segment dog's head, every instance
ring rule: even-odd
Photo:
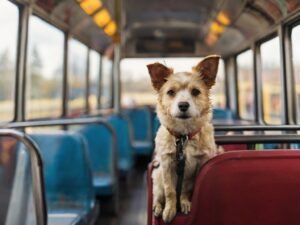
[[[157,112],[161,122],[165,126],[177,132],[184,133],[190,132],[196,129],[208,120],[211,120],[211,105],[209,97],[211,87],[214,85],[218,68],[219,56],[213,55],[205,58],[194,67],[192,68],[191,72],[182,72],[174,73],[173,70],[159,63],[147,65],[154,89],[158,92],[158,99]]]

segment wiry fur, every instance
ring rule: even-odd
[[[181,211],[186,214],[191,210],[191,197],[194,184],[195,178],[199,169],[208,159],[217,154],[217,150],[214,139],[214,130],[211,122],[212,116],[209,96],[210,88],[214,83],[218,65],[219,56],[211,56],[206,58],[193,68],[192,72],[185,72],[175,73],[170,69],[158,63],[148,65],[148,67],[152,82],[158,94],[157,114],[162,124],[157,133],[155,141],[155,160],[160,165],[153,170],[152,176],[153,182],[153,206],[154,214],[157,218],[162,215],[164,221],[169,222],[173,219],[176,213],[176,184],[177,180],[176,171],[176,154],[175,137],[167,130],[182,134],[188,134],[200,129],[200,132],[187,142],[184,151],[186,158],[182,191],[180,199],[181,205]],[[178,104],[183,101],[188,102],[190,106],[187,113],[190,118],[180,118],[181,112],[178,108]],[[202,92],[194,97],[191,93],[194,88]],[[175,94],[171,96],[167,92],[172,89]]]

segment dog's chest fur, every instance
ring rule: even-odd
[[[183,147],[183,151],[186,159],[185,163],[184,178],[187,179],[193,179],[196,174],[198,170],[202,165],[209,157],[211,153],[212,147],[214,150],[214,146],[207,146],[205,140],[205,133],[204,136],[200,130],[191,140],[187,140]],[[162,126],[159,130],[157,134],[155,142],[156,142],[156,154],[155,159],[163,166],[161,167],[167,166],[171,167],[172,171],[176,172],[176,138],[170,134],[166,128]]]

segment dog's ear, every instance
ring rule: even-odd
[[[213,55],[206,57],[193,68],[201,77],[207,86],[210,88],[215,84],[215,80],[217,73],[218,69],[218,65],[220,57],[221,56],[216,55]]]
[[[155,90],[159,91],[160,89],[166,81],[168,76],[170,76],[173,72],[173,70],[159,63],[153,63],[155,64],[151,64],[147,65],[148,70],[151,77],[152,84],[155,89]]]

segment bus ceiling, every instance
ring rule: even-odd
[[[51,23],[68,33],[72,37],[78,39],[89,47],[101,53],[102,53],[111,45],[113,41],[112,37],[105,32],[105,28],[103,24],[99,24],[98,16],[96,20],[96,16],[100,11],[105,12],[105,16],[108,22],[104,25],[106,26],[110,24],[115,22],[116,15],[115,14],[115,0],[93,0],[88,4],[99,1],[98,7],[90,15],[85,12],[82,7],[81,3],[89,1],[83,0],[15,0],[11,0],[14,1],[19,2],[22,4],[32,2],[34,2],[33,7],[33,13],[41,17],[47,21]],[[99,19],[103,20],[103,16]]]
[[[185,1],[177,0],[74,0],[37,0],[35,4],[37,11],[41,10],[46,17],[53,18],[65,27],[73,35],[85,43],[90,47],[102,52],[114,42],[121,42],[122,57],[153,57],[164,56],[168,57],[185,56],[201,56],[209,54],[219,54],[226,56],[244,49],[259,39],[276,30],[276,25],[285,20],[290,18],[300,10],[300,0],[242,0],[238,1],[230,0],[191,0]],[[107,35],[108,23],[102,24],[96,21],[95,16],[103,9],[107,10],[111,20],[115,20],[117,32],[111,35]],[[83,3],[88,6],[85,12]]]
[[[124,39],[123,54],[128,57],[135,57],[141,55],[148,56],[146,57],[159,55],[168,56],[201,56],[213,53],[217,53],[225,56],[240,51],[251,44],[255,40],[266,35],[266,32],[269,32],[276,27],[275,25],[292,14],[299,10],[300,0],[282,0],[278,1],[266,0],[242,0],[238,1],[230,0],[191,0],[187,1],[177,0],[126,0],[124,6],[125,10],[124,29],[122,32],[122,38]]]

